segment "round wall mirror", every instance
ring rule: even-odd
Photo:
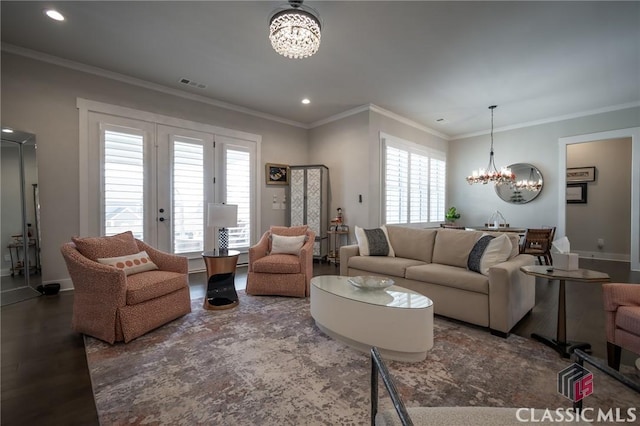
[[[496,185],[495,190],[498,196],[506,202],[514,204],[524,204],[533,200],[539,195],[542,190],[543,184],[543,178],[541,172],[533,165],[526,163],[516,163],[508,166],[516,178],[516,182],[509,185]]]

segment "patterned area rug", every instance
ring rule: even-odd
[[[319,331],[310,315],[308,299],[248,296],[240,291],[240,307],[226,311],[204,311],[201,299],[192,301],[193,312],[129,343],[110,345],[89,337],[84,339],[99,419],[102,425],[126,424],[307,425],[364,425],[369,423],[370,361],[368,356],[330,338]],[[488,331],[436,317],[434,329],[434,346],[425,361],[417,363],[387,362],[407,406],[495,406],[543,408],[568,408],[572,403],[556,391],[557,373],[570,364],[544,345],[512,334],[507,340],[490,335]],[[603,408],[639,406],[639,396],[594,370],[594,393],[585,399],[585,407]],[[386,393],[381,391],[381,408],[392,407]]]

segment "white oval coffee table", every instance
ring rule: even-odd
[[[348,276],[316,276],[311,279],[310,297],[311,313],[319,329],[329,336],[365,353],[369,353],[371,346],[377,346],[384,358],[405,361],[421,361],[425,359],[427,351],[433,347],[433,302],[428,298],[416,292],[395,285],[382,290],[370,290],[357,288],[348,282]]]

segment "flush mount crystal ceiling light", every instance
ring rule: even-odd
[[[492,182],[498,185],[507,184],[511,184],[515,182],[515,176],[509,168],[503,167],[499,172],[497,169],[494,161],[493,138],[493,132],[494,128],[493,121],[494,110],[497,106],[493,105],[488,107],[491,111],[491,144],[489,162],[487,168],[485,169],[474,170],[471,175],[466,178],[466,181],[470,184],[480,183],[485,184]]]
[[[304,58],[309,57],[317,52],[321,41],[321,23],[318,13],[314,9],[302,5],[303,0],[289,0],[289,5],[278,8],[271,15],[269,21],[269,38],[274,49],[279,54],[289,58]]]

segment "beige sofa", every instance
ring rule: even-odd
[[[484,232],[447,229],[419,229],[400,226],[386,225],[389,241],[395,253],[395,257],[375,256],[360,256],[358,245],[348,245],[340,248],[340,274],[346,276],[371,275],[387,276],[393,279],[397,285],[414,290],[429,297],[434,303],[434,313],[489,328],[492,334],[506,337],[515,324],[535,306],[535,279],[519,271],[521,266],[534,264],[534,256],[519,253],[518,246],[519,238],[517,234],[508,234],[513,246],[509,259],[490,268],[487,276],[467,269],[467,259],[474,245],[482,236]]]

